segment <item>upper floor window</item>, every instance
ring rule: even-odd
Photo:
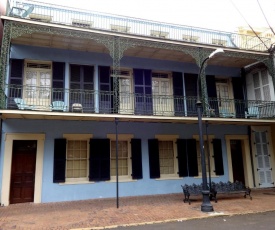
[[[153,72],[152,75],[152,84],[153,104],[153,108],[154,114],[159,115],[165,115],[169,116],[174,114],[174,108],[173,91],[172,78],[170,73],[162,72]]]

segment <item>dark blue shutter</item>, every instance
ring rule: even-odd
[[[159,147],[158,140],[156,139],[149,139],[148,142],[149,158],[150,178],[160,178],[160,171],[159,154]]]
[[[186,142],[187,149],[188,161],[189,176],[198,176],[198,164],[197,153],[196,140],[194,139],[187,139]]]
[[[235,107],[236,117],[239,118],[244,118],[245,116],[245,109],[246,105],[244,100],[244,96],[243,79],[240,77],[234,77],[232,78],[233,90],[235,102]]]
[[[54,142],[54,153],[53,172],[53,182],[56,183],[65,182],[65,178],[66,162],[66,139],[55,139]]]
[[[64,101],[65,93],[64,87],[65,77],[65,63],[61,62],[53,62],[52,65],[53,72],[52,81],[52,86],[53,90],[52,95],[52,101]]]
[[[141,179],[143,178],[142,167],[142,158],[141,143],[141,139],[131,139],[131,144],[132,162],[132,179]]]
[[[215,76],[211,75],[207,75],[206,78],[207,87],[208,97],[208,101],[210,108],[216,110],[214,111],[216,116],[219,116],[219,108],[217,98],[216,83]]]
[[[183,77],[181,72],[173,72],[172,77],[173,75],[173,84],[174,98],[174,102],[175,116],[183,116],[185,115],[184,110],[184,105],[183,88]]]
[[[187,115],[190,116],[197,116],[197,109],[196,105],[197,95],[197,74],[184,74],[185,84],[186,99],[187,111]]]
[[[222,152],[222,146],[221,139],[213,139],[213,143],[214,157],[215,167],[215,171],[216,175],[224,175],[223,159]]]
[[[177,142],[178,161],[179,173],[178,171],[179,177],[183,177],[188,176],[188,165],[187,158],[188,160],[187,151],[186,140],[184,139],[178,139]]]
[[[22,98],[23,77],[24,60],[20,59],[11,59],[10,68],[10,76],[9,81],[10,87],[8,95],[9,95],[7,103],[9,109],[10,108],[17,108],[17,107],[14,101],[14,98]]]
[[[113,104],[113,94],[112,90],[113,88],[112,83],[112,79],[110,76],[110,67],[106,66],[99,66],[99,88],[100,92],[99,99],[99,112],[102,113],[110,113],[112,112]]]
[[[94,112],[94,98],[93,85],[94,71],[94,67],[92,66],[80,65],[71,64],[73,65],[70,65],[70,78],[71,76],[70,83],[70,106],[74,103],[79,103],[83,106],[83,111],[88,112]]]
[[[135,114],[152,115],[153,113],[152,92],[152,81],[151,70],[138,69],[134,69],[134,75],[135,95]]]
[[[90,139],[90,146],[89,175],[89,180],[92,181],[101,181],[110,180],[110,140],[108,139]]]

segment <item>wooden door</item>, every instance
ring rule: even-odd
[[[16,140],[13,142],[12,163],[11,175],[10,194],[10,204],[18,203],[33,202],[34,200],[34,193],[35,177],[36,155],[37,145],[37,141],[31,140],[32,141],[26,140]]]

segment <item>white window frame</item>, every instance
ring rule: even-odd
[[[121,176],[117,176],[119,177],[119,181],[127,181],[132,180],[132,175],[131,177],[132,171],[132,164],[131,160],[132,156],[131,149],[131,139],[135,138],[133,134],[119,134],[117,135],[118,141],[127,141],[128,149],[128,158],[127,162],[128,166],[128,175]],[[112,182],[116,181],[116,176],[112,176],[111,173],[111,143],[112,141],[116,141],[116,134],[107,134],[107,138],[110,139],[110,178],[111,178],[110,182]]]
[[[89,180],[89,159],[90,155],[89,150],[89,142],[92,137],[93,139],[93,135],[91,134],[63,134],[63,139],[64,137],[67,141],[66,148],[66,160],[65,177],[65,183],[78,182],[88,182]],[[68,140],[75,141],[87,141],[87,168],[86,177],[76,178],[68,178],[66,177],[67,171],[67,153],[68,149],[67,144],[68,144]]]
[[[172,74],[171,72],[159,71],[152,71],[152,86],[153,104],[153,110],[154,114],[159,115],[173,116],[174,114],[174,99],[173,94],[174,96],[173,89],[173,83]],[[163,95],[159,94],[159,95],[155,95],[153,91],[153,81],[157,79],[167,79],[167,80],[169,84],[169,88],[170,94],[168,95]],[[169,99],[164,100],[167,102],[170,101],[168,108],[171,108],[171,111],[167,111],[163,112],[163,110],[158,106],[162,103],[161,102],[156,104],[155,96],[157,100],[157,97],[160,96],[165,96],[172,97]],[[160,77],[166,75],[168,77]],[[161,100],[163,100],[162,98]]]
[[[208,138],[209,152],[210,150],[209,155],[210,163],[211,177],[215,177],[216,176],[215,169],[214,152],[213,143],[213,139],[216,137],[213,135],[208,135]],[[193,138],[196,139],[197,153],[197,155],[198,169],[199,170],[199,165],[201,165],[201,157],[199,157],[200,155],[200,148],[199,135],[193,135]],[[203,144],[203,146],[206,151],[208,151],[207,149],[207,145],[204,144],[207,144],[207,135],[203,135],[204,146]],[[202,177],[202,172],[200,171],[198,171],[198,176],[198,177]],[[206,170],[208,176],[209,174],[209,167],[206,167]],[[208,160],[206,154],[205,155],[205,160]]]
[[[124,68],[120,68],[119,72],[117,76],[119,81],[119,86],[121,86],[121,80],[124,79],[129,79],[130,81],[130,90],[129,95],[126,95],[126,97],[127,101],[129,98],[129,104],[124,104],[120,102],[124,99],[126,98],[123,98],[122,99],[123,92],[120,91],[119,94],[120,100],[119,113],[122,114],[133,114],[134,112],[134,94],[133,75],[133,71],[132,69]],[[111,77],[115,77],[113,73],[113,67],[111,70]],[[119,91],[121,88],[122,87],[119,87]],[[127,108],[123,107],[126,105]]]
[[[171,141],[173,142],[174,160],[174,174],[161,174],[160,172],[160,179],[179,179],[178,170],[179,170],[178,165],[178,159],[177,145],[176,143],[178,138],[179,140],[179,135],[155,135],[155,138],[159,140],[157,141]]]

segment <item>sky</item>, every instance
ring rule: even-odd
[[[39,0],[37,1],[47,2],[60,5],[64,5],[76,8],[84,9],[101,12],[151,20],[176,24],[226,31],[235,32],[238,26],[248,26],[248,24],[254,28],[259,27],[268,27],[265,17],[266,17],[269,24],[275,29],[275,0],[57,0]],[[262,14],[261,7],[265,15]]]

